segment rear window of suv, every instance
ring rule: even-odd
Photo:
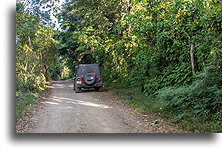
[[[82,66],[78,68],[77,73],[78,76],[83,75],[86,73],[91,72],[96,73],[97,77],[98,76],[100,75],[99,70],[97,66]]]

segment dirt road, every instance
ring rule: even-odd
[[[140,133],[173,132],[178,132],[180,131],[178,127],[166,121],[158,116],[154,114],[144,115],[138,113],[126,105],[122,104],[118,99],[106,91],[102,92],[89,91],[85,91],[81,93],[76,93],[73,91],[73,87],[71,83],[67,84],[63,83],[55,84],[50,86],[49,95],[43,98],[34,115],[30,118],[26,127],[27,128],[26,132],[31,133]]]

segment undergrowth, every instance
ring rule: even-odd
[[[173,122],[178,124],[190,132],[197,133],[216,133],[221,132],[221,96],[222,92],[220,84],[221,80],[221,73],[218,69],[216,65],[208,65],[204,71],[199,73],[193,78],[193,82],[189,85],[187,85],[180,87],[165,87],[156,91],[155,93],[151,94],[146,93],[141,91],[140,87],[136,87],[121,85],[114,84],[110,85],[111,88],[116,95],[126,103],[137,110],[142,113],[148,113],[150,112],[155,113],[159,113],[171,120]]]
[[[35,75],[28,75],[22,74],[24,75],[17,75],[16,84],[16,119],[19,119],[25,116],[26,114],[26,113],[30,112],[33,106],[32,105],[38,102],[38,97],[42,92],[44,89],[46,82],[44,75],[37,76]]]
[[[221,80],[221,74],[219,70],[218,72],[216,66],[211,65],[206,67],[204,72],[202,72],[196,75],[192,84],[184,86],[179,88],[171,87],[163,88],[156,92],[156,99],[163,103],[160,105],[163,109],[163,112],[169,117],[175,121],[180,123],[184,126],[191,131],[196,132],[200,132],[204,133],[208,132],[213,133],[217,132],[221,132],[221,95],[222,93],[220,84]]]
[[[27,112],[30,112],[32,108],[32,105],[36,103],[38,99],[37,96],[38,96],[40,92],[34,92],[28,91],[24,92],[20,91],[17,91],[16,94],[16,119],[17,119],[21,118],[25,116]]]

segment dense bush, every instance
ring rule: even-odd
[[[164,113],[167,114],[167,113],[174,114],[173,118],[178,121],[182,120],[186,120],[192,123],[192,124],[196,124],[195,128],[203,128],[200,132],[221,132],[221,97],[222,93],[221,86],[221,82],[222,78],[220,69],[217,68],[218,64],[208,65],[204,70],[204,72],[201,72],[194,77],[195,79],[191,85],[187,85],[179,88],[171,87],[164,88],[159,90],[156,94],[156,98],[158,101],[154,103],[159,104],[160,109],[161,107]],[[213,125],[209,126],[204,127],[195,121],[199,121],[202,125],[204,121]],[[157,102],[162,102],[161,105]]]

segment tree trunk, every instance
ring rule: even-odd
[[[194,76],[195,74],[195,68],[194,55],[194,45],[192,43],[190,51],[191,60],[192,72]]]

